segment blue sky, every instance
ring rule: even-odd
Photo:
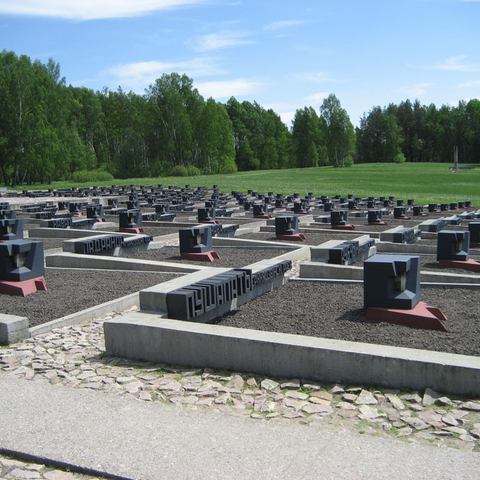
[[[120,87],[140,94],[162,74],[175,72],[188,74],[202,95],[225,103],[233,95],[240,101],[247,100],[275,110],[290,127],[296,109],[311,106],[318,110],[324,98],[332,92],[338,97],[354,124],[373,107],[417,99],[423,104],[456,105],[462,99],[480,98],[480,0],[329,0],[0,0],[0,48],[46,62],[50,57],[59,63],[67,84],[100,90],[104,87],[114,90]]]

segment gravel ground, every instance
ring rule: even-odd
[[[288,243],[294,244],[299,246],[306,245],[314,245],[316,246],[333,239],[338,240],[352,240],[355,236],[343,233],[335,233],[333,234],[328,232],[324,233],[308,233],[304,234],[307,240],[303,241],[277,240],[275,235],[270,232],[256,232],[254,233],[247,233],[235,238],[254,240]]]
[[[215,250],[221,257],[213,262],[193,262],[196,264],[204,266],[210,266],[224,268],[241,268],[252,263],[265,259],[276,257],[290,251],[286,249],[267,249],[263,248],[259,249],[233,248],[225,247],[227,248],[216,248]],[[166,246],[160,249],[155,249],[139,252],[128,256],[128,258],[141,259],[159,261],[192,264],[192,261],[181,259],[179,252],[179,247],[171,246]]]
[[[82,270],[68,270],[47,268],[45,276],[48,291],[40,291],[23,297],[19,296],[1,295],[0,313],[29,317],[30,326],[38,325],[103,303],[177,277],[177,275],[158,273],[148,273]]]
[[[468,355],[480,356],[480,294],[479,290],[422,287],[421,300],[442,310],[448,319],[446,323],[449,333],[417,329],[386,323],[376,323],[365,319],[363,305],[363,285],[296,282],[291,282],[271,292],[267,293],[229,313],[216,322],[221,325],[318,337],[431,350]]]

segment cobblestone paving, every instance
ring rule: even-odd
[[[105,356],[103,321],[117,315],[122,315],[138,308],[134,307],[122,313],[104,316],[86,324],[55,329],[51,332],[0,349],[0,375],[10,375],[30,381],[48,382],[63,388],[86,388],[110,394],[129,396],[145,402],[161,402],[174,408],[207,409],[232,415],[248,416],[254,421],[300,423],[311,428],[325,428],[350,431],[411,442],[470,451],[480,451],[480,398],[463,398],[427,389],[423,392],[372,388],[358,385],[328,385],[300,379],[267,378],[251,374],[213,371],[207,368],[192,369],[162,364],[151,364]],[[84,478],[67,472],[58,472],[34,465],[30,465],[0,457],[0,478],[44,478],[50,480]]]

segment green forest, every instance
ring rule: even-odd
[[[46,63],[4,50],[0,55],[0,181],[9,186],[66,180],[83,181],[164,176],[192,176],[202,174],[224,174],[242,171],[328,166],[343,167],[358,163],[393,162],[453,162],[453,148],[458,146],[461,163],[480,163],[480,100],[460,101],[457,106],[421,105],[418,100],[374,107],[360,119],[360,127],[354,128],[348,114],[334,93],[325,99],[319,110],[306,106],[297,110],[290,130],[282,121],[278,114],[254,102],[239,102],[233,97],[225,103],[203,98],[193,86],[193,79],[177,73],[166,74],[145,88],[145,95],[105,88],[101,91],[67,85],[60,71],[60,65],[51,59]]]

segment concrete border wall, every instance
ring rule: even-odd
[[[480,394],[480,358],[420,350],[309,337],[236,328],[166,319],[159,315],[133,312],[125,316],[113,319],[104,323],[106,350],[107,355],[156,363],[165,363],[196,367],[207,367],[229,371],[251,372],[268,376],[309,379],[329,383],[336,383],[374,385],[396,388],[406,387],[421,390],[427,387],[446,393],[453,393],[461,395]]]

